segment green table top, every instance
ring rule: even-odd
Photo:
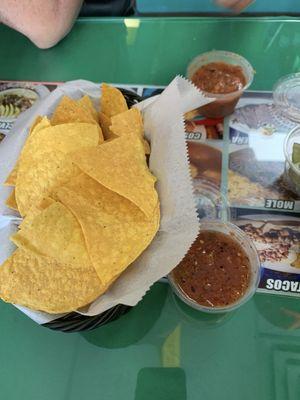
[[[82,399],[99,398],[103,399],[168,400],[209,400],[224,399],[289,400],[300,399],[300,299],[259,294],[233,314],[210,317],[191,310],[174,298],[167,284],[156,283],[138,306],[117,321],[88,333],[76,334],[57,333],[36,325],[12,306],[0,302],[0,384],[1,398],[12,400]],[[188,61],[197,54],[214,48],[235,51],[247,57],[257,71],[253,88],[269,90],[280,76],[300,69],[300,21],[293,19],[192,19],[146,19],[142,20],[102,19],[79,20],[70,35],[55,48],[44,51],[36,49],[27,39],[0,24],[1,48],[0,79],[59,81],[81,78],[97,81],[129,83],[167,84],[175,74],[184,73]]]

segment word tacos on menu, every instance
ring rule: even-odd
[[[28,137],[16,165],[7,178],[5,185],[12,186],[12,191],[5,204],[18,211],[23,218],[18,230],[11,238],[17,248],[0,268],[0,297],[5,301],[50,313],[60,313],[73,311],[90,303],[106,291],[121,274],[150,244],[159,227],[160,216],[159,201],[155,186],[156,179],[148,169],[145,154],[151,150],[143,135],[143,120],[138,108],[128,109],[125,99],[119,89],[103,84],[99,110],[95,109],[91,100],[87,95],[76,101],[68,97],[63,97],[51,117],[38,117],[31,127]]]

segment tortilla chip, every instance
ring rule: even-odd
[[[19,164],[22,157],[22,154],[27,152],[30,147],[32,142],[34,143],[36,139],[34,138],[35,134],[39,134],[38,133],[46,128],[52,127],[51,126],[49,119],[47,117],[43,117],[37,124],[34,124],[34,128],[30,129],[30,133],[27,138],[19,157],[18,161],[17,162],[17,167],[19,167]]]
[[[56,108],[51,119],[51,124],[55,126],[56,125],[71,123],[92,123],[96,124],[99,131],[99,143],[102,143],[104,140],[101,128],[98,123],[98,116],[94,114],[95,110],[92,110],[93,106],[88,96],[85,96],[81,99],[77,101],[72,99],[64,95],[62,99]]]
[[[111,117],[118,114],[128,110],[128,106],[124,97],[120,90],[116,88],[103,83],[101,87],[102,93],[100,103],[100,111],[106,115],[106,116]]]
[[[10,258],[8,258],[0,268],[0,296],[4,301],[28,307],[34,310],[38,310],[50,313],[64,313],[73,311],[88,304],[94,300],[106,290],[101,284],[93,267],[77,267],[60,264],[50,257],[35,256],[35,255],[22,249],[17,249]]]
[[[95,108],[94,107],[93,103],[88,95],[86,95],[81,98],[82,99],[77,100],[77,104],[82,107],[86,109],[92,116],[96,123],[98,123],[98,114]]]
[[[38,203],[31,206],[26,216],[23,220],[21,225],[19,225],[19,229],[30,226],[31,225],[34,218],[43,210],[47,208],[52,204],[55,203],[55,200],[49,197],[45,197]]]
[[[16,184],[17,175],[18,169],[18,159],[17,162],[4,183],[5,186],[15,186]],[[39,124],[42,122],[43,118],[44,117],[38,116],[33,123],[30,129],[27,139],[28,139],[34,130],[38,127],[38,129],[43,129],[44,127],[49,125],[48,122],[47,118],[44,120],[42,124]]]
[[[144,133],[143,122],[142,117],[140,111],[136,108],[132,108],[120,114],[116,115],[111,118],[111,125],[110,129],[115,135],[120,136],[128,135],[133,134],[141,138],[142,138]]]
[[[18,160],[14,167],[11,171],[10,173],[3,184],[3,185],[8,186],[15,186],[17,177],[18,165]]]
[[[32,124],[30,128],[29,135],[30,136],[35,129],[42,121],[44,117],[42,116],[37,116],[33,123]]]
[[[16,199],[19,210],[22,216],[26,215],[31,206],[40,202],[42,198],[50,195],[53,188],[66,182],[73,176],[76,176],[79,172],[78,167],[74,164],[69,156],[70,153],[81,148],[96,146],[99,136],[96,124],[85,123],[75,124],[66,124],[49,127],[39,131],[32,136],[24,148],[21,155],[18,171],[16,190]]]
[[[81,173],[62,186],[57,188],[54,192],[59,201],[63,203],[61,193],[68,191],[69,195],[79,197],[82,201],[90,204],[94,208],[100,208],[105,214],[113,215],[116,220],[121,222],[124,221],[130,222],[134,221],[145,220],[145,215],[137,206],[130,201],[105,187],[89,176],[84,173]]]
[[[142,116],[139,110],[135,108],[126,111],[111,118],[110,132],[115,135],[114,137],[124,136],[129,135],[134,135],[142,139],[144,147],[144,153],[148,155],[151,152],[149,143],[143,138],[144,131],[143,124]]]
[[[72,158],[76,165],[85,173],[107,188],[126,198],[132,202],[143,211],[148,218],[152,216],[155,208],[158,202],[158,197],[154,187],[155,182],[155,178],[150,172],[147,166],[142,142],[139,137],[131,136],[123,136],[93,148],[86,149],[82,149],[72,154]]]
[[[117,136],[112,133],[110,129],[111,121],[111,120],[108,116],[101,112],[99,112],[99,121],[103,134],[105,140],[108,140],[116,138]]]
[[[31,143],[29,143],[29,142],[36,133],[42,130],[51,126],[50,120],[46,116],[44,117],[38,116],[33,123],[30,128],[28,136],[23,147],[23,148]]]
[[[10,238],[18,247],[30,251],[36,255],[50,256],[56,260],[59,264],[73,265],[79,267],[87,267],[91,265],[91,261],[88,254],[81,228],[74,216],[64,205],[56,201],[33,218],[31,224],[20,225],[20,230]]]
[[[10,194],[5,203],[8,207],[17,211],[18,211],[18,208],[15,197],[15,189],[13,189]]]
[[[83,101],[84,105],[81,104],[75,100],[67,96],[63,96],[61,100],[55,110],[50,121],[52,125],[56,125],[74,122],[94,123],[95,121],[90,109],[86,107],[85,100],[80,100]]]
[[[159,222],[159,208],[157,203],[150,220],[147,220],[142,212],[133,204],[123,197],[107,189],[86,175],[82,174],[71,181],[65,186],[57,189],[57,195],[60,201],[75,215],[81,226],[85,239],[89,255],[100,280],[104,286],[108,285],[122,273],[141,253],[150,243],[158,230]]]

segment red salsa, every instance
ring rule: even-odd
[[[173,278],[182,291],[189,297],[201,305],[209,307],[215,307],[226,306],[234,303],[245,294],[250,282],[250,262],[248,257],[239,243],[229,235],[214,231],[202,231],[183,260],[173,271]]]
[[[233,65],[218,61],[219,62],[212,62],[202,66],[196,71],[192,77],[192,81],[202,90],[208,93],[219,94],[225,94],[230,93],[241,90],[246,84],[246,80],[245,76],[241,67],[237,65]]]

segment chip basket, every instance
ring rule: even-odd
[[[92,330],[103,325],[104,325],[117,319],[129,311],[131,308],[130,306],[119,304],[104,312],[98,315],[94,316],[85,316],[75,312],[72,312],[60,318],[54,320],[47,323],[43,324],[43,326],[53,330],[60,331],[68,333]],[[126,100],[127,104],[129,108],[135,104],[143,100],[143,98],[132,91],[123,88],[119,88]]]

